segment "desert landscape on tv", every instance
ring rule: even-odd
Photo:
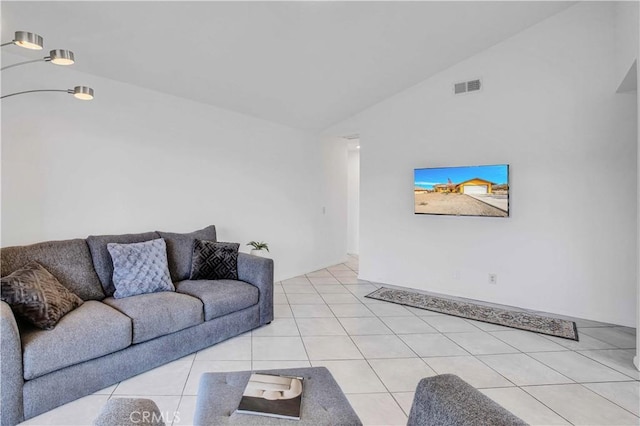
[[[508,165],[490,165],[486,166],[454,167],[415,169],[414,174],[415,214],[425,214],[468,216],[509,217],[509,209]]]

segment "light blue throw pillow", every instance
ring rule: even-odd
[[[168,268],[166,245],[163,238],[143,242],[127,244],[109,243],[107,248],[112,258],[114,267],[113,282],[116,290],[113,297],[117,299],[142,294],[165,291],[175,291]]]

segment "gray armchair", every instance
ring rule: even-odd
[[[418,384],[407,424],[411,426],[423,426],[427,425],[450,426],[495,426],[528,425],[526,423],[455,375],[445,374],[422,379]]]
[[[166,426],[162,414],[154,401],[149,399],[139,398],[113,398],[108,401],[99,415],[94,422],[94,426]],[[174,413],[166,413],[172,416]]]

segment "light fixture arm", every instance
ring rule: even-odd
[[[10,41],[12,42],[7,42],[0,45],[0,47],[3,47],[9,45],[15,44],[15,41]]]
[[[40,89],[32,90],[17,92],[2,96],[0,96],[0,99],[23,94],[39,92],[61,92],[73,95],[76,99],[85,100],[92,100],[94,97],[94,91],[92,88],[85,86],[76,86],[72,89]]]
[[[54,64],[61,65],[70,65],[75,62],[74,53],[71,51],[63,49],[59,49],[55,50],[51,50],[49,56],[42,58],[26,61],[21,62],[13,64],[0,68],[0,72],[10,68],[26,64],[38,62],[50,62]]]
[[[44,61],[49,61],[52,59],[49,57],[44,57],[46,58],[41,58],[17,63],[5,66],[5,67],[0,68],[0,72],[10,68],[26,64]]]
[[[70,93],[70,94],[74,93],[74,89],[37,89],[39,90],[34,90],[22,91],[13,93],[6,95],[0,97],[0,99],[2,99],[13,96],[30,93],[39,92],[59,92]]]

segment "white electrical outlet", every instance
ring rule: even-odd
[[[455,270],[452,275],[453,279],[456,280],[460,280],[460,272],[457,270]]]
[[[497,274],[491,273],[488,276],[488,280],[489,284],[497,284]]]

